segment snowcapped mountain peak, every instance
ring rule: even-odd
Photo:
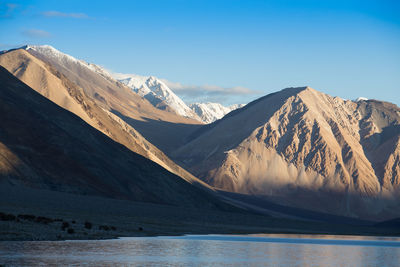
[[[208,102],[206,103],[194,103],[190,105],[190,108],[200,117],[203,122],[207,123],[211,123],[219,119],[220,119],[230,112],[236,109],[240,108],[244,106],[244,104],[238,104],[232,105],[228,107],[222,105],[218,103],[214,103]]]
[[[363,97],[359,97],[354,101],[357,102],[364,101],[368,101],[368,98]]]
[[[56,49],[49,45],[27,45],[21,48],[40,55],[47,59],[57,62],[68,69],[73,65],[78,65],[79,67],[86,68],[100,75],[104,78],[113,81],[117,80],[131,88],[135,92],[146,99],[154,106],[161,109],[169,108],[179,115],[197,120],[206,123],[210,123],[221,118],[229,112],[242,106],[240,105],[226,107],[218,103],[196,103],[189,106],[184,103],[163,81],[152,75],[150,76],[144,76],[133,74],[123,74],[115,73],[111,74],[106,70],[100,66],[77,59]]]
[[[167,87],[164,83],[153,76],[151,76],[147,79],[146,83],[149,89],[158,95],[160,95],[162,98],[166,98],[162,100],[166,100],[165,101],[170,98],[171,102],[176,102],[180,104],[180,105],[184,105],[186,106],[183,101],[172,92],[172,90]]]
[[[76,63],[79,62],[89,64],[85,62],[77,59],[67,54],[61,52],[53,47],[49,45],[27,45],[26,47],[25,45],[25,50],[32,50],[37,52],[49,58],[61,61],[62,62],[72,62]]]
[[[179,115],[186,117],[195,119],[200,120],[196,114],[163,82],[155,76],[142,76],[134,74],[120,74],[116,73],[118,74],[114,74],[114,78],[118,80],[122,83],[130,87],[134,91],[145,98],[156,107],[160,107],[159,103],[163,102],[175,112]],[[166,106],[161,106],[164,108]]]
[[[179,115],[206,123],[210,123],[221,118],[229,112],[244,105],[235,105],[226,107],[218,103],[194,103],[189,106],[185,104],[183,100],[176,95],[163,81],[155,76],[144,76],[133,74],[110,73],[101,66],[78,59],[64,53],[49,45],[26,45],[17,49],[24,49],[31,53],[36,54],[36,56],[42,57],[49,61],[55,62],[63,67],[67,69],[76,68],[85,68],[98,74],[107,80],[115,82],[119,81],[129,87],[135,92],[149,101],[154,107],[161,109],[169,109]]]
[[[237,104],[227,107],[224,106],[218,103],[213,103],[209,102],[205,103],[194,103],[188,106],[161,80],[154,76],[142,76],[134,74],[120,74],[116,73],[113,77],[130,87],[134,91],[145,98],[156,107],[166,108],[164,106],[160,106],[160,102],[163,102],[180,115],[198,120],[205,123],[211,123],[221,118],[231,111],[244,106],[244,104]]]
[[[81,67],[86,68],[101,75],[103,78],[114,81],[116,80],[111,76],[109,72],[102,67],[92,63],[89,63],[79,59],[77,59],[69,55],[64,53],[49,45],[27,45],[22,48],[28,51],[32,51],[42,56],[48,60],[51,60],[56,62],[67,68],[73,65],[77,65]]]

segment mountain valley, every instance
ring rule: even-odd
[[[218,233],[276,231],[323,233],[356,233],[357,226],[363,234],[393,233],[393,229],[375,228],[375,222],[400,218],[400,108],[389,102],[360,98],[353,101],[331,96],[307,86],[282,89],[248,103],[227,106],[217,103],[185,103],[163,80],[153,76],[113,73],[100,66],[77,59],[50,46],[27,46],[0,52],[0,190],[16,193],[0,197],[0,210],[8,213],[36,211],[37,215],[46,216],[45,208],[53,211],[47,216],[57,216],[57,206],[64,216],[85,219],[84,213],[124,228],[116,219],[123,221],[135,212],[142,214],[134,219],[152,230],[146,234],[167,233],[186,233],[190,227],[200,233]],[[115,211],[115,217],[108,218],[97,202]],[[61,207],[64,200],[72,204]],[[151,222],[161,220],[160,225]],[[130,228],[120,233],[128,233]],[[24,202],[29,198],[32,203]]]

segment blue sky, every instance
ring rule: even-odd
[[[328,1],[224,1],[212,0],[186,1],[182,0],[110,1],[0,1],[0,50],[27,44],[49,44],[62,51],[78,58],[101,65],[115,72],[153,75],[171,81],[170,86],[186,101],[218,101],[225,104],[245,103],[258,97],[287,87],[307,85],[332,95],[350,99],[360,96],[390,101],[400,106],[400,1]]]

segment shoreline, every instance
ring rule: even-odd
[[[254,235],[274,235],[274,238],[285,238],[278,235],[286,235],[309,236],[306,238],[317,239],[325,239],[323,238],[314,238],[318,236],[354,237],[354,238],[358,237],[395,238],[400,240],[400,234],[396,235],[384,235],[369,234],[361,235],[360,234],[322,233],[314,232],[316,233],[290,232],[266,232],[262,233],[193,233],[171,234],[151,234],[141,235],[123,236],[119,236],[100,238],[80,238],[78,237],[74,239],[57,239],[59,240],[48,239],[34,240],[28,239],[14,240],[0,239],[0,242],[54,242],[77,241],[99,241],[116,240],[120,240],[126,238],[139,238],[162,237],[173,237],[196,236],[247,236],[251,237]],[[295,238],[303,238],[301,237],[292,237]]]
[[[15,187],[0,188],[0,214],[0,240],[5,241],[19,240],[24,241],[46,240],[50,241],[63,240],[98,240],[122,237],[164,236],[175,236],[189,234],[203,235],[208,234],[292,234],[335,235],[388,236],[400,236],[400,228],[394,228],[373,226],[374,222],[368,225],[321,222],[313,220],[295,219],[276,217],[248,212],[226,211],[172,206],[150,203],[120,200],[91,196],[86,196],[42,190],[26,189],[21,190]]]
[[[0,242],[12,242],[41,241],[83,241],[110,240],[126,238],[157,237],[178,237],[194,235],[198,236],[217,235],[225,236],[226,235],[246,236],[257,235],[300,235],[308,236],[311,238],[318,236],[332,236],[355,237],[365,237],[388,238],[400,238],[400,232],[394,232],[393,229],[383,231],[373,231],[377,228],[368,228],[367,231],[348,232],[340,231],[315,231],[310,229],[305,231],[300,229],[264,229],[264,231],[259,231],[262,229],[247,229],[247,231],[239,229],[236,231],[219,231],[203,229],[197,229],[200,231],[181,231],[174,229],[176,231],[164,232],[143,231],[137,232],[129,232],[131,233],[116,231],[117,232],[100,233],[96,231],[92,233],[84,234],[71,234],[60,236],[59,238],[55,238],[49,233],[35,238],[32,233],[22,232],[27,235],[20,235],[13,238],[7,238],[2,232],[0,235]]]

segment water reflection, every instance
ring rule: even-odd
[[[124,238],[116,240],[88,241],[37,242],[0,242],[0,264],[7,266],[65,265],[116,266],[260,266],[266,265],[281,266],[400,266],[400,239],[394,238],[327,236],[283,235],[263,235],[233,236],[211,235],[207,236],[159,237],[137,238]]]

